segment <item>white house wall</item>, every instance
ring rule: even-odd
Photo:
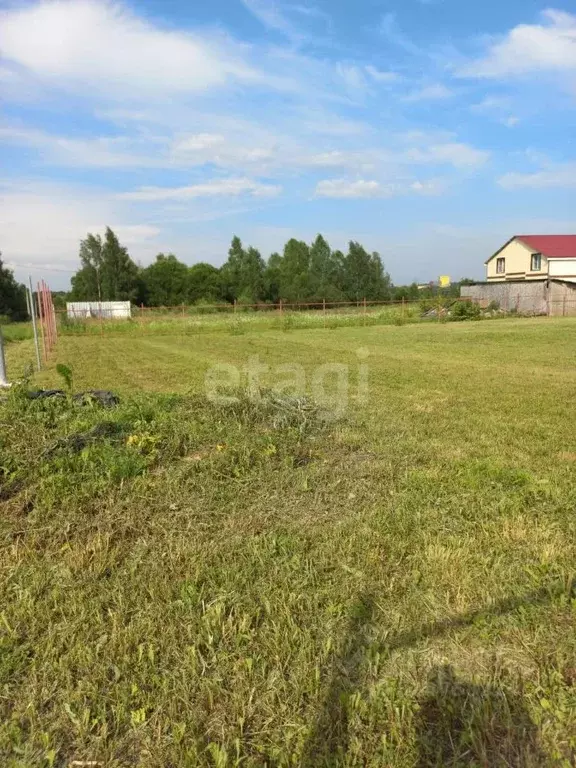
[[[563,258],[559,259],[549,259],[549,274],[550,278],[576,278],[576,258]]]

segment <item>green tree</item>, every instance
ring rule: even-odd
[[[264,280],[265,264],[261,255],[257,249],[250,247],[246,250],[242,245],[241,239],[234,235],[229,252],[229,257],[222,270],[224,278],[230,298],[240,300],[244,303],[254,303],[264,298]]]
[[[340,274],[341,266],[339,258],[339,252],[332,252],[329,245],[322,235],[318,234],[310,249],[310,258],[308,282],[308,297],[317,300],[326,299],[330,301],[336,301],[343,297],[339,285],[341,278]]]
[[[24,320],[27,316],[26,291],[24,286],[15,280],[12,270],[4,266],[2,260],[2,255],[0,252],[0,315],[5,317],[12,321]]]
[[[115,233],[107,226],[103,241],[100,236],[89,233],[80,245],[80,256],[81,268],[72,278],[71,299],[83,301],[106,301],[123,300],[138,301],[141,291],[141,279],[138,267],[131,259],[125,247],[121,246]]]
[[[85,239],[81,241],[79,254],[81,267],[71,279],[72,288],[70,296],[72,301],[95,301],[101,299],[101,274],[103,262],[102,241],[100,236],[89,233]]]
[[[309,294],[309,282],[310,250],[307,243],[292,238],[285,245],[282,259],[280,265],[280,290],[281,298],[291,302],[304,301]]]
[[[391,294],[391,284],[390,277],[385,271],[379,254],[375,252],[369,254],[362,245],[354,241],[350,241],[348,252],[344,260],[344,289],[347,296],[350,300],[360,301],[365,298],[369,300],[388,299]]]
[[[152,306],[173,306],[185,303],[188,299],[189,267],[178,260],[174,254],[167,255],[160,253],[152,264],[143,270],[142,274],[146,303]]]
[[[272,303],[278,303],[280,298],[281,270],[282,258],[279,253],[275,252],[270,255],[266,265],[264,277],[265,291],[265,298]]]
[[[403,299],[407,301],[415,301],[421,298],[417,283],[414,282],[409,285],[397,286],[393,287],[393,299],[396,301],[400,301]]]
[[[192,303],[202,300],[216,302],[222,298],[222,280],[220,270],[213,266],[207,263],[199,262],[188,269],[188,298]]]
[[[141,290],[139,270],[128,254],[126,247],[121,246],[117,237],[110,227],[107,227],[102,248],[102,264],[101,277],[102,299],[113,301],[136,301]]]

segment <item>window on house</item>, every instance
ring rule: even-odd
[[[503,257],[498,257],[496,263],[496,273],[499,274],[504,274],[505,272],[505,258]]]
[[[541,254],[537,253],[531,255],[531,271],[540,271],[541,269]]]

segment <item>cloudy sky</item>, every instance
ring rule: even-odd
[[[44,276],[54,288],[65,288],[77,264],[78,242],[88,232],[113,226],[136,260],[146,265],[158,251],[172,251],[189,264],[202,260],[221,265],[233,233],[268,255],[291,237],[310,239],[320,230],[336,248],[355,238],[381,253],[395,283],[433,279],[441,274],[482,277],[484,259],[513,233],[576,232],[576,13],[572,0],[547,5],[535,0],[486,0],[482,3],[446,0],[139,0],[129,3],[95,0],[0,1],[0,90],[3,98],[0,131],[0,248],[19,278]]]

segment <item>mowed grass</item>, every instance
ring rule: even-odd
[[[1,601],[0,626],[0,755],[8,766],[65,765],[90,761],[106,766],[512,766],[574,765],[576,758],[575,485],[576,447],[572,401],[576,390],[576,322],[568,318],[471,323],[135,337],[61,337],[49,369],[34,378],[40,386],[57,386],[56,361],[74,369],[74,389],[114,388],[123,404],[109,411],[57,401],[28,404],[16,393],[0,410]],[[276,366],[298,363],[310,384],[321,363],[349,365],[349,405],[342,419],[327,422],[313,409],[247,400],[228,407],[208,403],[203,396],[205,371],[221,362],[243,367],[254,357],[272,367],[262,383],[277,386],[287,375]],[[9,371],[15,378],[34,354],[30,341],[7,346]],[[369,366],[369,398],[357,397],[358,364]],[[81,450],[73,447],[77,435],[89,436]]]

